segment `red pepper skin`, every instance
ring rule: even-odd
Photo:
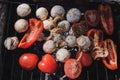
[[[93,27],[98,25],[100,18],[99,20],[99,15],[97,11],[95,10],[88,10],[86,11],[84,16],[87,23],[91,26],[93,26]]]
[[[29,28],[29,29],[25,34],[21,40],[18,46],[18,48],[24,48],[25,49],[30,47],[39,37],[43,30],[43,22],[34,18],[31,18],[29,21],[29,25],[30,23]]]
[[[111,35],[113,34],[114,30],[114,24],[113,20],[111,7],[108,5],[106,5],[100,4],[98,10],[99,10],[101,25],[102,23],[102,27],[106,33],[106,34]]]
[[[114,42],[110,39],[106,39],[104,42],[104,47],[108,49],[108,51],[109,55],[105,58],[102,59],[103,64],[109,69],[111,70],[115,70],[118,69],[117,60],[117,53],[116,48]]]

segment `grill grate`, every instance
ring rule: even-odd
[[[17,49],[13,51],[9,51],[4,48],[3,43],[2,46],[2,58],[3,68],[1,80],[57,80],[64,75],[63,68],[63,64],[59,63],[59,69],[57,73],[52,75],[45,74],[39,71],[37,68],[32,71],[28,71],[24,70],[20,67],[18,63],[18,59],[21,54],[21,53],[26,52],[33,52],[39,55],[40,60],[43,54],[41,46],[43,44],[39,42],[36,42],[35,45],[31,46],[29,49],[25,50],[21,49]],[[111,71],[105,68],[104,66],[101,62],[95,61],[92,66],[91,66],[87,68],[83,68],[82,74],[80,76],[77,80],[120,80],[120,69],[113,71]],[[20,40],[24,34],[19,34],[14,30],[13,26],[15,21],[21,17],[18,17],[16,13],[16,7],[22,2],[25,2],[25,0],[21,0],[21,2],[6,1],[0,1],[0,4],[6,4],[8,9],[7,10],[6,20],[4,30],[3,36],[3,40],[9,36],[17,36]],[[97,5],[100,3],[90,3],[82,5],[76,4],[75,2],[71,3],[67,2],[67,1],[63,3],[53,3],[49,2],[45,3],[44,2],[38,3],[32,3],[29,1],[31,3],[29,3],[32,9],[32,13],[27,17],[24,18],[27,19],[27,20],[32,17],[35,17],[35,11],[38,7],[43,6],[50,10],[53,5],[58,4],[62,5],[66,10],[67,10],[72,7],[76,7],[76,6],[83,12],[88,9],[97,9]],[[115,32],[111,38],[114,40],[118,47],[120,47],[119,43],[120,33],[119,28],[120,28],[119,24],[120,25],[119,21],[120,19],[120,9],[118,4],[111,4],[111,5],[114,10],[113,11],[115,23]],[[120,68],[120,54],[118,50],[118,65]],[[63,79],[65,80],[69,80],[71,79],[65,78]]]

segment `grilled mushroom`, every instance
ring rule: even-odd
[[[76,37],[72,35],[68,35],[70,36],[67,36],[65,40],[68,44],[69,47],[74,47],[76,44]]]
[[[20,19],[16,21],[14,25],[15,30],[19,33],[21,33],[27,31],[29,24],[28,26],[28,21],[24,19]]]
[[[52,7],[51,12],[51,16],[53,17],[57,17],[58,16],[63,17],[65,13],[65,9],[61,6],[60,5],[56,5]]]
[[[68,21],[74,23],[74,22],[78,22],[79,21],[81,17],[81,13],[79,9],[75,8],[71,8],[67,13],[66,17]]]
[[[66,59],[70,58],[70,52],[66,49],[62,48],[58,50],[56,54],[56,59],[61,62],[65,62]]]
[[[55,44],[53,40],[49,40],[45,42],[43,46],[43,48],[44,52],[49,53],[53,53],[56,49],[56,48]]]
[[[19,43],[19,41],[17,37],[15,36],[13,37],[9,37],[5,39],[4,44],[5,48],[9,50],[13,50],[16,49]]]
[[[91,42],[89,38],[89,37],[81,35],[81,36],[77,38],[77,42],[78,46],[82,48],[82,49],[86,49],[85,50],[89,48],[91,44]]]
[[[59,20],[61,20],[61,17],[55,17],[54,20],[51,16],[49,19],[43,21],[45,31],[46,30],[50,30],[55,27],[56,27],[56,22]]]
[[[19,5],[18,4],[17,11],[17,15],[21,17],[24,17],[30,14],[31,12],[31,8],[28,4],[24,3]]]
[[[45,20],[47,18],[48,14],[48,10],[46,8],[42,7],[41,7],[37,9],[36,12],[36,17],[42,20]]]
[[[66,20],[64,20],[58,23],[58,27],[64,27],[64,31],[69,31],[70,27],[70,23]]]

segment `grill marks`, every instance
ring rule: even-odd
[[[47,79],[45,79],[45,74],[39,71],[38,71],[37,67],[34,71],[26,71],[20,68],[20,67],[18,63],[18,59],[20,55],[23,52],[19,51],[21,52],[16,51],[14,52],[7,51],[5,50],[3,56],[4,54],[4,63],[3,61],[4,65],[3,76],[2,80],[43,80],[47,80]],[[116,72],[107,70],[108,69],[104,68],[104,65],[100,63],[96,62],[94,62],[94,63],[91,67],[87,68],[84,68],[82,73],[80,77],[76,80],[118,80],[118,79],[120,76],[119,74],[116,78],[116,75],[115,77]],[[10,6],[8,15],[9,14],[7,18],[8,19],[6,30],[5,34],[6,32],[5,37],[10,36],[15,34],[16,35],[20,35],[13,31],[15,30],[10,28],[14,27],[11,25],[15,22],[14,21],[18,19],[20,17],[16,17],[15,11],[12,10],[15,10],[16,4],[14,7],[11,2]],[[60,68],[59,72],[54,75],[48,75],[48,79],[49,80],[54,80],[54,79],[56,80],[62,76],[61,74],[64,74]],[[31,7],[33,8],[34,7],[38,8],[38,5],[32,5]],[[41,52],[37,50],[37,52],[34,48],[33,51],[34,51],[41,54]],[[27,18],[27,19],[34,16],[31,15],[25,18]],[[70,80],[67,78],[63,79],[66,80]],[[110,49],[112,48],[108,46]],[[119,72],[117,73],[118,75],[119,73]]]

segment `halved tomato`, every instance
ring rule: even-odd
[[[73,58],[69,59],[65,62],[64,67],[64,71],[67,77],[71,78],[69,79],[74,79],[78,77],[80,76],[78,75],[80,75],[82,71],[82,67],[80,63],[81,62],[79,62],[75,59],[71,59]]]
[[[92,58],[88,52],[84,51],[78,51],[76,55],[77,60],[81,63],[83,67],[87,67],[91,65],[92,63]],[[80,58],[80,59],[79,60],[79,58]]]
[[[98,10],[99,10],[100,18],[101,23],[103,28],[108,35],[112,35],[114,30],[114,25],[113,20],[111,7],[108,5],[106,5],[100,4]]]
[[[97,26],[99,22],[99,15],[97,11],[95,10],[88,10],[86,11],[84,16],[87,23],[91,26]]]
[[[117,63],[117,54],[114,42],[110,39],[106,39],[104,42],[104,48],[107,48],[108,54],[108,56],[102,59],[103,62],[106,67],[111,70],[114,70],[118,68]]]

